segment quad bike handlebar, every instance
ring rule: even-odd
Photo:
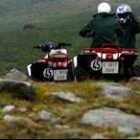
[[[53,44],[49,44],[49,43],[45,45],[32,46],[34,47],[32,48],[39,49],[40,49],[44,52],[50,52],[53,48],[55,50],[65,48],[66,46],[70,46],[73,44],[68,43],[60,42],[62,43],[58,43],[56,46]]]
[[[57,49],[65,48],[67,46],[71,46],[73,44],[67,43],[62,43],[64,42],[60,43],[56,46],[56,50]]]
[[[44,46],[40,45],[37,45],[39,46],[34,46],[32,47],[36,49],[40,49]]]

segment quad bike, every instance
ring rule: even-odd
[[[43,50],[42,51],[47,53],[45,56],[45,57],[37,59],[36,61],[31,64],[30,63],[27,67],[27,72],[29,77],[36,80],[47,81],[66,81],[71,80],[73,79],[72,66],[72,57],[68,56],[66,48],[66,46],[70,46],[72,44],[60,43],[56,46],[52,43],[49,43],[43,46],[43,45],[34,46],[34,48],[39,49]]]
[[[128,80],[131,76],[136,76],[133,74],[136,74],[135,70],[134,63],[137,58],[138,54],[135,51],[135,49],[131,49],[121,48],[117,45],[113,44],[104,44],[103,46],[96,48],[86,48],[82,50],[82,51],[78,56],[74,57],[73,63],[74,75],[74,79],[77,80],[81,80],[90,79],[95,78],[93,79],[104,78],[108,78],[117,81],[124,79]]]

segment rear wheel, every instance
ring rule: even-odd
[[[120,72],[119,73],[121,81],[122,80],[126,80],[127,82],[133,75],[134,77],[134,67],[132,63],[124,62],[126,63],[122,62],[124,63],[120,63]]]
[[[46,80],[46,78],[45,78],[43,73],[44,71],[47,67],[47,65],[43,63],[36,63],[32,64],[31,70],[32,76],[30,77],[34,80]]]
[[[134,76],[134,70],[133,66],[127,66],[125,69],[123,77],[124,77],[124,80],[128,81],[130,78]]]
[[[74,71],[75,80],[77,81],[81,81],[89,79],[90,77],[89,73],[81,67],[79,66],[77,66]]]
[[[134,76],[139,77],[140,77],[140,66],[135,66],[134,69]]]
[[[68,81],[73,81],[74,79],[74,75],[72,65],[69,69],[68,67]]]

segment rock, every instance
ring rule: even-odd
[[[42,28],[37,27],[33,24],[32,23],[28,23],[24,25],[23,30],[40,30]]]
[[[68,125],[64,125],[56,124],[55,127],[57,129],[62,129],[63,130],[70,129],[70,126]]]
[[[13,105],[8,105],[4,107],[1,111],[2,113],[6,113],[10,112],[15,111],[16,107]]]
[[[136,137],[127,138],[132,140],[135,139],[140,139],[140,136]]]
[[[20,107],[16,109],[21,112],[26,112],[28,109],[24,107]]]
[[[55,122],[59,121],[59,117],[58,119],[56,116],[49,112],[44,110],[43,110],[39,112],[37,116],[37,120],[42,120],[51,121],[53,123],[57,123]]]
[[[118,131],[127,135],[131,135],[131,134],[135,133],[135,129],[122,127],[118,127]]]
[[[75,103],[75,102],[78,103],[82,101],[84,101],[80,98],[75,96],[73,93],[69,92],[54,92],[50,94],[57,97],[60,99],[70,102]]]
[[[107,85],[103,85],[103,87],[102,94],[109,98],[116,100],[120,100],[124,98],[125,97],[127,97],[133,95],[134,93],[131,88],[125,87],[121,85],[117,84],[118,85],[113,84],[109,84]]]
[[[17,107],[13,105],[8,105],[4,107],[3,108],[1,111],[1,113],[9,113],[14,111],[25,112],[27,111],[27,108],[23,107]]]
[[[132,82],[140,82],[140,77],[132,77],[132,79],[131,77],[129,81]]]
[[[23,123],[30,124],[34,124],[34,123],[31,119],[24,117],[18,116],[20,117],[8,115],[5,115],[3,119],[4,119],[4,121],[11,123]]]
[[[109,139],[111,138],[107,138],[100,134],[95,134],[91,136],[91,139]]]
[[[100,82],[96,83],[96,85],[101,87],[110,86],[121,86],[121,84],[113,82]]]
[[[10,71],[7,75],[6,73],[5,79],[15,80],[20,81],[27,81],[28,79],[28,77],[24,74],[16,69],[14,69],[10,70]]]
[[[66,129],[61,132],[60,133],[59,137],[62,139],[79,139],[82,135],[83,137],[83,131],[77,128],[72,128],[74,129]]]
[[[3,91],[7,91],[13,94],[14,97],[23,98],[23,99],[32,100],[34,99],[34,90],[32,86],[29,82],[24,82],[12,80],[0,79],[0,89],[1,93]]]
[[[124,133],[129,134],[127,133],[131,134],[135,133],[133,132],[140,129],[140,117],[138,116],[127,114],[117,109],[109,108],[100,108],[102,109],[91,110],[84,114],[84,115],[81,122],[83,123],[81,124],[88,124],[99,127],[113,127],[118,128],[118,131]]]

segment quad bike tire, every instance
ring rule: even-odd
[[[129,65],[122,63],[121,63],[120,67],[121,65],[120,70],[118,77],[115,78],[119,80],[118,81],[124,80],[127,81],[132,77],[134,76],[134,68],[133,64],[129,64]]]
[[[72,62],[68,64],[68,76],[67,74],[68,78],[67,76],[68,80],[67,78],[68,81],[73,81],[74,79],[74,72],[73,71],[74,67]]]
[[[73,81],[74,79],[73,71],[72,70],[68,70],[68,81]]]
[[[139,67],[138,65],[134,67],[134,76],[136,77],[140,77],[140,65]]]
[[[43,74],[44,69],[47,68],[47,65],[43,63],[33,63],[31,69],[32,74],[31,78],[34,80],[46,80]]]
[[[79,66],[77,66],[74,71],[75,79],[75,81],[79,81],[88,80],[90,77],[89,73],[81,67]]]
[[[131,79],[134,75],[134,67],[133,66],[129,66],[124,68],[124,72],[123,75],[119,75],[120,78],[118,78],[119,80],[117,81],[125,80],[126,82],[130,80],[130,77]]]

